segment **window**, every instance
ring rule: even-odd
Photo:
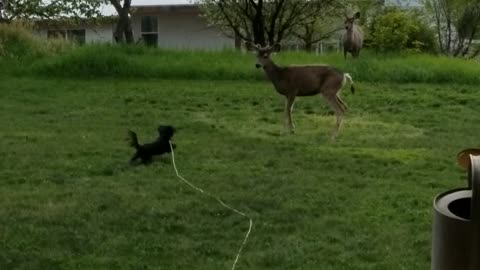
[[[147,45],[156,47],[158,43],[158,21],[156,16],[143,16],[141,22],[141,31],[142,41]]]
[[[141,32],[144,33],[153,33],[151,32],[157,33],[158,31],[158,24],[157,17],[155,16],[144,16],[142,17],[141,28]]]
[[[156,47],[158,43],[158,34],[142,34],[142,39],[144,43],[148,46],[151,46]]]
[[[86,40],[86,38],[85,29],[70,29],[68,30],[48,30],[47,33],[47,37],[50,38],[60,38],[70,40],[76,42],[80,44],[85,44]]]
[[[81,29],[77,30],[67,30],[67,39],[78,43],[81,44],[85,44],[86,40],[85,29]]]
[[[65,31],[63,30],[48,30],[47,33],[47,38],[60,38],[65,39],[66,35]]]

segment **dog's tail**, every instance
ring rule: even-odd
[[[130,130],[128,130],[129,135],[130,139],[130,146],[137,148],[139,148],[139,146],[138,139],[136,133]]]

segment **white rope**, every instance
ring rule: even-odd
[[[172,161],[174,169],[178,178],[191,187],[196,190],[203,194],[216,200],[224,207],[240,215],[249,219],[249,228],[241,245],[238,251],[234,262],[231,269],[234,270],[238,261],[242,251],[247,241],[253,226],[253,221],[249,216],[242,212],[228,205],[222,201],[222,200],[215,196],[209,193],[202,189],[197,187],[191,183],[186,180],[185,178],[180,175],[177,169],[175,161],[175,157],[173,147],[171,141],[169,141],[170,147],[171,149]]]

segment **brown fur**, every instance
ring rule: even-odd
[[[354,24],[355,20],[360,19],[360,13],[358,12],[352,17],[348,17],[345,13],[345,27],[346,31],[343,36],[344,59],[346,59],[347,55],[347,51],[351,53],[353,58],[357,58],[358,57],[363,46],[363,32],[360,27]]]
[[[292,113],[294,100],[298,96],[312,96],[321,94],[335,113],[337,118],[337,124],[333,136],[336,137],[344,114],[347,108],[345,104],[338,95],[339,90],[343,87],[344,81],[347,77],[350,80],[352,92],[354,91],[353,84],[349,75],[342,72],[328,65],[310,65],[298,66],[300,65],[282,67],[275,64],[270,57],[271,53],[280,50],[280,46],[277,44],[273,46],[260,47],[259,45],[253,46],[257,53],[257,61],[256,68],[262,67],[278,93],[286,97],[286,105],[285,109],[286,119],[286,123],[291,132],[294,132],[294,126],[292,122]]]

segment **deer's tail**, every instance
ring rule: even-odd
[[[350,74],[346,73],[344,73],[344,82],[347,81],[350,83],[350,89],[353,95],[355,92],[355,90],[353,80]]]

